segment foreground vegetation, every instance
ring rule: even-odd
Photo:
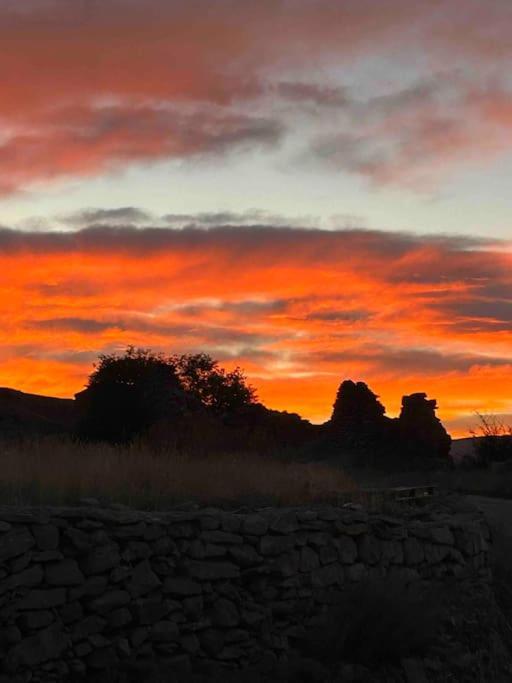
[[[84,498],[93,497],[103,503],[116,502],[140,508],[161,509],[177,503],[189,501],[208,504],[255,505],[277,504],[288,505],[324,500],[339,500],[354,495],[357,489],[353,481],[340,469],[319,464],[305,464],[285,462],[277,458],[251,454],[196,456],[171,450],[155,451],[142,442],[124,446],[115,446],[103,443],[78,443],[62,436],[36,440],[4,442],[0,447],[2,466],[0,470],[0,502],[12,504],[75,504]]]

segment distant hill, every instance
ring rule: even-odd
[[[74,424],[75,402],[71,399],[63,399],[32,394],[8,388],[0,388],[0,436],[24,436],[34,434],[51,434],[69,431]]]

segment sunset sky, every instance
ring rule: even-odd
[[[341,379],[366,380],[393,417],[399,410],[401,395],[421,390],[438,399],[441,417],[453,435],[466,435],[476,411],[512,415],[512,0],[39,0],[0,0],[0,294],[1,298],[0,385],[37,393],[69,397],[82,388],[98,354],[137,345],[167,352],[208,351],[227,367],[241,365],[266,406],[294,411],[317,422],[328,418]]]

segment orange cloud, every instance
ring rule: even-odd
[[[442,417],[453,419],[478,411],[510,412],[512,369],[512,245],[468,238],[426,237],[361,230],[328,231],[285,228],[240,227],[203,229],[128,228],[103,226],[86,228],[73,233],[40,232],[28,233],[0,230],[0,285],[3,322],[0,338],[1,383],[29,391],[69,396],[82,387],[96,354],[134,344],[166,351],[207,350],[228,365],[242,364],[268,406],[296,411],[317,421],[328,417],[337,384],[344,378],[365,379],[379,393],[391,413],[398,411],[401,394],[422,390],[439,399]]]

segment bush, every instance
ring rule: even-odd
[[[307,646],[315,657],[332,664],[342,661],[349,661],[370,666],[396,662],[405,657],[425,654],[435,639],[439,609],[432,597],[422,594],[418,585],[388,578],[380,580],[364,582],[351,586],[349,591],[344,593],[339,601],[328,613],[323,623],[310,638]]]
[[[479,423],[476,429],[471,432],[473,436],[473,447],[477,463],[481,466],[487,466],[495,462],[504,462],[512,458],[512,426],[507,425],[496,416],[491,414],[485,415],[477,413],[479,419]]]

